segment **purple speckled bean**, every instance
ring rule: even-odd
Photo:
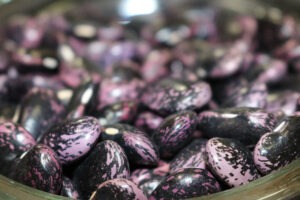
[[[193,132],[195,129],[198,122],[196,113],[192,111],[181,111],[181,112],[171,115],[164,119],[164,120],[153,134],[152,137],[155,143],[158,145],[161,157],[165,158],[174,156],[179,150],[188,144],[191,140],[193,136]]]
[[[137,117],[136,121],[135,122],[135,127],[140,128],[138,129],[145,130],[148,134],[152,135],[150,134],[160,125],[163,120],[163,118],[158,115],[155,114],[148,111],[144,111],[146,112],[141,112]]]
[[[115,124],[113,125],[109,125],[105,126],[102,130],[101,140],[113,140],[119,144],[124,150],[128,158],[130,163],[134,164],[147,165],[157,165],[159,160],[159,156],[158,151],[156,146],[146,133],[143,132],[129,125],[121,124]]]
[[[13,176],[14,170],[19,161],[19,156],[20,158],[21,154],[28,150],[36,144],[36,142],[29,132],[19,125],[16,124],[11,122],[5,122],[0,124],[0,161],[1,163],[0,168],[0,172],[1,174],[9,177]]]
[[[130,171],[129,168],[129,163],[126,155],[123,149],[115,142],[110,140],[106,140],[96,145],[85,160],[79,165],[75,171],[73,179],[75,185],[78,189],[81,197],[84,198],[88,198],[98,185],[108,180],[119,178],[129,178]]]
[[[249,86],[249,82],[243,77],[238,77],[238,78],[221,81],[220,81],[219,85],[218,83],[211,89],[214,89],[213,94],[220,106],[227,103],[227,104],[231,103],[234,104],[232,102],[236,96],[240,94],[241,92],[240,93],[241,88],[248,88]],[[245,89],[241,91],[245,92],[247,90]]]
[[[189,70],[191,69],[195,66],[197,58],[197,54],[195,50],[195,45],[193,40],[188,40],[180,42],[178,45],[176,45],[173,50],[173,51],[175,55],[175,62],[179,61],[178,65],[173,71],[172,69],[173,74],[174,72],[184,79],[186,80],[189,79],[192,81],[193,77],[197,76],[193,71],[193,70]],[[185,71],[187,68],[188,70],[186,71],[188,71],[190,75],[186,76]],[[179,73],[181,70],[183,73],[181,76]],[[190,72],[192,73],[193,72],[191,75]]]
[[[153,50],[150,52],[149,53],[145,60],[145,61],[141,69],[141,72],[143,76],[143,79],[147,82],[154,82],[158,80],[163,77],[165,77],[168,73],[167,66],[166,68],[167,63],[171,58],[171,54],[170,50],[166,49],[161,49],[159,50]]]
[[[68,164],[80,158],[89,152],[89,151],[95,144],[101,132],[99,123],[98,123],[97,119],[93,117],[86,116],[81,118],[65,121],[64,123],[60,124],[55,127],[51,128],[47,133],[45,133],[41,139],[41,143],[45,144],[52,148],[57,154],[59,159],[62,164]]]
[[[21,183],[32,187],[41,190],[52,193],[57,194],[59,193],[62,185],[62,168],[53,150],[47,146],[42,144],[38,144],[24,154],[23,154],[19,163],[16,169],[13,179]]]
[[[244,58],[249,48],[247,42],[246,42],[242,40],[238,40],[231,45],[213,67],[210,71],[209,73],[209,77],[214,78],[221,78],[228,77],[236,73],[240,68]]]
[[[239,142],[232,139],[214,137],[207,141],[206,148],[208,160],[208,163],[211,169],[214,173],[219,178],[230,187],[235,187],[246,184],[259,178],[260,176],[255,166],[252,156],[251,152]]]
[[[155,145],[147,135],[143,134],[136,134],[124,133],[123,135],[124,145],[125,143],[124,148],[126,153],[129,158],[130,162],[135,157],[133,156],[140,157],[140,159],[136,158],[133,163],[141,164],[145,165],[146,164],[150,165],[157,164],[159,157],[157,149]],[[128,153],[126,147],[132,147],[134,151],[130,152],[129,150]]]
[[[170,173],[172,173],[177,170],[181,168],[199,168],[206,169],[206,143],[207,141],[202,139],[198,139],[196,140],[195,140],[190,144],[179,152],[173,159],[170,163]]]
[[[265,84],[263,83],[253,83],[247,88],[241,88],[239,91],[239,92],[236,97],[232,99],[234,106],[239,107],[253,107],[264,108],[266,104],[267,94],[267,88]],[[226,104],[227,106],[229,105],[227,104]]]
[[[249,67],[244,73],[248,81],[266,83],[266,84],[270,84],[278,82],[286,75],[287,71],[287,67],[286,63],[281,60],[277,59],[275,59],[266,54],[257,54],[253,56],[251,63]]]
[[[0,125],[0,160],[3,161],[7,161],[12,160],[23,153],[28,150],[36,144],[35,140],[34,139],[29,132],[19,125],[15,124],[11,122],[6,122],[1,124]]]
[[[265,110],[257,108],[226,108],[213,111],[206,111],[202,112],[198,115],[199,119],[198,128],[201,132],[209,138],[218,137],[233,138],[240,141],[246,145],[255,145],[261,136],[266,133],[271,131],[275,126],[277,121],[274,115],[265,111]]]
[[[61,67],[60,72],[58,75],[60,80],[66,85],[71,88],[75,88],[79,87],[79,85],[90,77],[86,69],[82,68],[77,68],[64,64],[62,64]]]
[[[170,79],[164,79],[153,85],[147,87],[142,96],[142,102],[151,109],[163,115],[166,115],[174,113],[178,111],[189,110],[193,109],[200,108],[206,104],[211,98],[212,94],[210,86],[205,82],[200,82],[190,83],[182,81]]]
[[[254,161],[257,167],[262,174],[267,174],[277,170],[285,166],[290,163],[297,158],[300,154],[300,134],[299,136],[300,130],[299,128],[300,120],[299,114],[298,116],[289,116],[284,119],[275,127],[273,131],[262,136],[255,147],[254,152]]]
[[[140,189],[132,182],[126,179],[122,179],[121,178],[117,179],[109,180],[103,183],[98,186],[96,191],[92,194],[90,200],[96,200],[111,199],[138,200],[146,200],[148,199],[141,189]]]
[[[118,102],[104,107],[100,110],[92,115],[98,118],[100,124],[104,126],[105,125],[119,123],[131,123],[135,118],[137,114],[138,110],[138,103],[134,101],[125,101],[121,102]]]
[[[64,111],[64,107],[60,103],[57,98],[55,94],[52,90],[40,88],[33,88],[24,98],[21,103],[20,113],[19,117],[17,121],[27,130],[31,133],[34,138],[37,139],[41,136],[51,127],[60,120]]]
[[[136,79],[141,79],[141,76],[139,71],[139,67],[131,63],[126,64],[121,63],[116,65],[115,65],[111,71],[109,69],[108,73],[110,74],[106,75],[112,80],[116,82],[120,82],[124,81],[125,82],[130,81]]]
[[[198,197],[218,192],[221,190],[219,183],[217,181],[209,171],[203,169],[190,168],[180,169],[171,174],[163,181],[161,183],[153,192],[148,200],[157,200],[178,199],[185,199],[194,197]]]
[[[132,172],[130,178],[137,186],[143,190],[145,194],[149,197],[150,195],[155,189],[164,179],[168,174],[169,172],[169,164],[165,162],[161,161],[159,164],[159,166],[155,168],[147,168],[137,169]]]
[[[68,197],[74,199],[79,199],[79,194],[75,187],[74,187],[73,183],[71,179],[65,176],[63,176],[62,181],[62,186],[61,190],[60,195]]]
[[[267,102],[266,110],[269,112],[271,112],[276,113],[281,111],[282,112],[286,115],[291,115],[295,112],[296,112],[298,108],[297,108],[299,100],[300,100],[300,93],[296,92],[288,91],[283,91],[285,92],[272,93],[268,95]]]
[[[225,84],[216,90],[214,94],[220,93],[224,95],[220,97],[221,105],[224,107],[254,107],[263,108],[266,106],[267,100],[267,95],[268,93],[266,84],[258,82],[250,83],[246,80],[242,78],[240,79],[234,79],[228,83]]]
[[[109,47],[105,53],[102,61],[104,64],[105,65],[109,67],[115,65],[120,62],[130,59],[135,55],[136,48],[135,44],[130,41],[126,40],[122,41],[120,41],[112,43],[109,43]]]
[[[269,65],[270,67],[257,77],[257,81],[267,83],[273,83],[278,82],[282,79],[283,79],[287,72],[287,68],[288,70],[286,63],[283,61],[278,59],[274,59],[270,61]]]
[[[148,168],[141,168],[143,169],[138,169],[134,170],[131,174],[130,179],[131,180],[138,186],[142,189],[140,186],[140,185],[144,183],[142,182],[148,181],[154,178],[152,173],[152,169]]]
[[[181,68],[180,70],[172,71],[172,72],[169,76],[170,78],[182,80],[191,82],[195,82],[199,79],[198,78],[194,71],[190,69],[186,68],[183,68],[182,64],[178,61],[175,60],[171,65],[171,67],[176,68]],[[178,65],[180,66],[177,66]]]
[[[128,101],[133,100],[133,101],[137,100],[139,96],[145,85],[145,84],[142,80],[138,79],[134,79],[130,81],[125,81],[117,82],[113,80],[109,79],[106,79],[102,80],[98,99],[99,97],[100,106],[101,108],[107,105],[115,103],[122,101]]]
[[[89,115],[96,107],[98,103],[98,101],[97,103],[98,97],[99,83],[94,83],[93,81],[89,81],[82,84],[77,88],[74,90],[66,111],[68,115],[67,116],[68,119],[75,119],[81,117],[85,115]]]

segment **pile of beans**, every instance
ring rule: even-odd
[[[182,199],[202,196],[241,186],[280,169],[300,157],[300,117],[299,112],[300,94],[295,86],[286,81],[300,73],[299,28],[293,17],[285,15],[275,19],[271,17],[258,18],[250,15],[227,15],[217,9],[207,7],[192,11],[175,20],[164,12],[152,17],[153,21],[126,22],[113,19],[105,19],[86,14],[81,21],[69,14],[43,14],[35,16],[16,16],[10,19],[1,32],[0,71],[0,112],[1,116],[0,133],[0,173],[20,183],[51,193],[65,196],[75,199]]]

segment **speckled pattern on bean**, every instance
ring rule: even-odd
[[[16,169],[13,179],[21,183],[32,187],[37,189],[56,194],[60,192],[62,184],[62,168],[57,157],[51,148],[47,146],[42,144],[38,144],[31,149],[23,155]]]
[[[119,178],[129,178],[130,172],[129,167],[129,163],[126,155],[122,148],[115,142],[110,140],[106,140],[96,145],[85,160],[79,165],[75,171],[73,180],[75,185],[79,189],[80,195],[84,198],[88,198],[98,185],[108,180]]]
[[[41,142],[51,147],[57,154],[59,159],[62,164],[68,164],[80,158],[86,154],[95,144],[100,134],[100,126],[96,118],[87,116],[77,119],[69,120],[51,129],[42,137]]]
[[[147,87],[143,94],[142,98],[142,102],[146,105],[151,109],[163,115],[171,114],[179,111],[200,108],[206,104],[211,98],[212,94],[210,86],[205,82],[198,82],[189,84],[183,81],[169,79],[165,79],[153,85]]]
[[[206,169],[206,144],[207,140],[202,139],[198,139],[193,141],[193,142],[183,149],[174,157],[170,163],[170,171],[171,173],[181,168],[199,168]]]
[[[153,138],[154,142],[158,145],[161,157],[171,157],[191,141],[193,132],[195,129],[198,122],[196,113],[192,111],[184,111],[171,115],[164,119],[164,120],[153,134]]]
[[[275,127],[273,131],[262,136],[259,141],[255,147],[254,152],[254,161],[257,167],[262,174],[267,174],[277,170],[285,166],[295,160],[299,154],[300,150],[300,116],[289,116],[283,120]]]
[[[85,115],[89,115],[96,107],[98,103],[98,101],[97,103],[98,97],[99,83],[95,81],[95,83],[92,81],[88,81],[83,83],[78,87],[73,90],[73,93],[71,98],[66,109],[67,117],[68,119],[72,119],[79,118]]]
[[[291,115],[295,112],[296,112],[298,108],[297,107],[299,103],[298,103],[300,99],[300,94],[299,92],[285,91],[284,92],[270,93],[269,94],[267,100],[266,110],[271,113],[279,112],[283,112],[286,115]]]
[[[198,129],[202,131],[208,138],[214,137],[218,137],[233,138],[240,141],[246,145],[255,145],[256,143],[262,135],[272,130],[276,126],[277,121],[274,115],[265,111],[265,110],[257,108],[248,108],[242,107],[240,108],[230,108],[218,109],[214,111],[205,111],[201,112],[198,116],[199,118]]]
[[[115,124],[113,125],[108,125],[103,127],[102,130],[101,140],[112,140],[118,143],[124,150],[128,158],[130,163],[134,164],[147,165],[156,165],[159,159],[159,155],[157,147],[149,136],[145,133],[139,130],[132,126],[125,124]]]
[[[263,108],[266,106],[267,102],[267,87],[265,83],[248,83],[247,81],[243,82],[244,81],[241,81],[237,82],[233,82],[226,86],[225,89],[226,96],[223,100],[222,106],[225,107],[246,107]]]
[[[34,139],[29,132],[19,125],[15,124],[11,122],[7,122],[0,124],[0,160],[5,161],[13,160],[15,158],[20,155],[24,152],[28,150],[36,144],[35,140]],[[2,165],[4,164],[3,162]]]
[[[145,111],[147,112],[143,112],[138,115],[136,121],[135,120],[135,125],[136,127],[141,129],[147,131],[147,132],[150,136],[154,130],[160,125],[163,120],[163,118],[158,115],[157,115],[153,113],[149,112]]]
[[[28,130],[36,140],[40,136],[52,126],[60,120],[64,111],[64,108],[59,102],[55,95],[54,91],[47,89],[37,88],[33,88],[24,98],[21,103],[20,115],[17,121],[27,130]],[[34,121],[36,123],[31,123]]]
[[[218,138],[216,137],[209,140],[206,145],[206,149],[208,157],[208,164],[215,175],[221,179],[226,184],[231,187],[235,187],[246,184],[259,178],[260,176],[255,166],[252,156],[251,152],[239,142],[235,140],[231,139],[223,138]]]
[[[171,174],[154,190],[149,199],[150,200],[157,200],[184,199],[188,198],[197,197],[210,194],[215,193],[221,190],[220,185],[214,177],[209,171],[203,169],[189,168],[180,169]]]
[[[71,179],[65,176],[63,176],[62,181],[62,186],[61,190],[60,195],[68,197],[74,199],[79,199],[79,194],[75,187],[74,187],[73,183]]]
[[[97,189],[93,194],[90,199],[91,200],[114,199],[131,200],[147,200],[147,198],[141,189],[140,189],[132,182],[126,179],[112,179],[114,180],[109,180],[99,185]]]
[[[101,125],[105,125],[119,123],[130,123],[133,121],[137,114],[138,110],[138,103],[135,101],[121,101],[123,102],[119,102],[112,104],[108,105],[104,107],[97,112],[92,115],[99,119],[99,121]]]
[[[101,85],[99,95],[100,108],[104,107],[104,106],[122,101],[127,101],[134,100],[138,99],[145,85],[143,81],[138,79],[134,79],[128,82],[114,82],[113,80],[105,79],[101,82]]]
[[[145,194],[149,197],[150,195],[155,189],[165,178],[168,175],[169,171],[169,164],[165,162],[161,161],[160,161],[158,167],[154,168],[140,168],[135,170],[131,173],[130,180],[132,180],[137,186],[143,190]]]

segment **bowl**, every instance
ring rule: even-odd
[[[259,199],[263,200],[270,199],[300,199],[300,159],[298,159],[283,168],[250,183],[236,188],[226,190],[218,193],[192,199],[197,200],[208,199],[215,200],[220,199],[224,200],[228,199],[232,200],[237,199]],[[261,1],[250,1],[252,2],[238,0],[226,1],[202,1],[188,0],[184,2],[177,0],[166,0],[160,2],[160,8],[164,7],[182,10],[197,6],[211,4],[215,6],[226,10],[232,13],[238,13],[257,14],[259,9],[266,12],[269,9],[276,9],[280,8],[284,12],[288,11],[293,15],[297,17],[297,13],[300,9],[300,3],[292,0],[282,2],[278,0],[259,2]],[[0,7],[0,24],[4,24],[12,15],[17,13],[34,14],[46,11],[64,12],[71,11],[74,5],[82,3],[82,1],[73,1],[69,0],[63,1],[39,0],[25,0],[21,1],[16,0],[8,3],[3,3]],[[44,200],[64,200],[68,198],[44,192],[16,182],[6,177],[0,175],[0,199],[10,200],[17,199]],[[135,16],[120,12],[120,0],[112,0],[110,1],[94,1],[98,6],[106,9],[102,9],[105,14],[117,16],[127,21],[129,17],[135,20],[140,18],[144,20],[149,20],[152,13],[145,13],[141,16]]]

